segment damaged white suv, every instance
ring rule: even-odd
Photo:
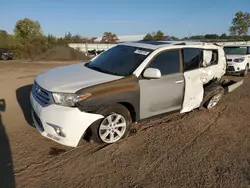
[[[225,91],[231,91],[243,83],[243,82],[222,81],[221,79],[226,70],[226,60],[224,51],[222,47],[211,44],[158,41],[140,41],[136,42],[119,44],[100,54],[87,63],[82,63],[56,68],[42,74],[35,78],[30,98],[32,109],[32,114],[34,123],[39,132],[44,136],[54,141],[67,146],[76,147],[83,136],[87,131],[91,133],[93,139],[103,143],[114,143],[125,137],[129,132],[131,124],[153,116],[171,112],[177,112],[184,113],[203,106],[209,109],[212,108],[219,102]]]

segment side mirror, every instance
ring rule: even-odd
[[[153,79],[157,79],[161,77],[161,73],[159,69],[153,68],[148,68],[143,72],[143,76],[144,78]]]

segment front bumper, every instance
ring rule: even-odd
[[[77,147],[78,144],[84,133],[91,124],[97,120],[103,118],[103,115],[82,112],[77,108],[66,107],[53,104],[46,107],[43,107],[36,101],[31,92],[30,96],[30,100],[32,108],[32,115],[33,121],[37,129],[43,136],[63,145],[73,147]]]
[[[244,73],[245,69],[245,64],[241,63],[236,63],[238,64],[232,63],[234,64],[228,64],[226,71],[227,74],[239,74]]]

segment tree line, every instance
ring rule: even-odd
[[[34,21],[28,18],[26,18],[17,21],[13,30],[13,34],[9,34],[6,30],[0,30],[0,48],[11,48],[14,53],[14,57],[17,59],[32,59],[38,55],[42,53],[55,46],[62,45],[66,45],[69,43],[94,43],[97,38],[93,37],[89,38],[78,35],[74,35],[69,32],[64,34],[66,35],[62,37],[56,37],[51,34],[45,35],[42,31],[42,27],[38,21]],[[109,32],[104,32],[100,43],[116,43],[118,39],[115,33]]]
[[[28,59],[33,58],[38,55],[55,46],[60,45],[66,45],[69,43],[95,43],[97,38],[93,37],[89,38],[78,35],[74,35],[69,32],[62,37],[56,37],[51,34],[45,35],[42,31],[42,27],[38,21],[34,21],[28,18],[26,18],[17,21],[13,30],[13,34],[9,34],[4,30],[0,30],[0,48],[10,48],[13,50],[15,58]],[[229,29],[229,36],[225,33],[220,35],[216,34],[197,35],[193,36],[185,37],[181,39],[174,36],[170,37],[174,40],[188,40],[186,39],[205,41],[215,40],[220,41],[220,40],[225,41],[241,40],[246,41],[250,40],[250,36],[248,34],[248,30],[250,26],[250,14],[246,12],[238,11],[235,15],[233,19],[231,25]],[[111,32],[104,32],[101,39],[100,43],[117,43],[119,40],[116,34]],[[159,31],[149,33],[145,36],[143,40],[165,40],[165,35],[162,31],[158,30]]]
[[[180,39],[174,36],[170,37],[174,40],[185,40],[192,39],[190,40],[210,41],[248,41],[250,40],[250,36],[248,34],[248,30],[250,26],[250,13],[247,12],[237,11],[232,21],[231,25],[228,31],[229,31],[229,36],[225,33],[221,34],[222,35],[214,34],[197,35],[186,37]],[[164,40],[165,36],[163,32],[159,30],[156,32],[148,33],[144,38],[143,40]]]

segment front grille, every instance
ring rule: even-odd
[[[40,86],[35,82],[33,85],[32,89],[32,93],[34,97],[39,104],[44,107],[49,105],[53,103],[53,100],[51,92],[47,91]]]
[[[228,66],[227,69],[227,71],[235,71],[234,67],[232,66]]]
[[[231,59],[227,59],[228,62],[231,62],[233,60]]]
[[[33,115],[33,116],[36,122],[39,129],[40,129],[43,133],[44,129],[43,125],[40,119],[37,115],[33,109],[33,113],[32,111]]]

